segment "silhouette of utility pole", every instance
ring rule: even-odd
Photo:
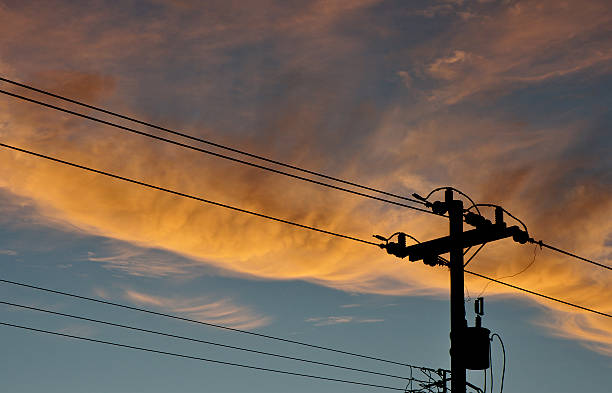
[[[463,201],[454,199],[452,188],[446,188],[444,202],[438,201],[431,203],[416,194],[412,194],[425,202],[427,207],[431,208],[434,213],[442,215],[448,213],[450,235],[410,246],[406,246],[406,234],[399,232],[388,238],[377,235],[375,237],[386,242],[379,247],[386,249],[387,253],[402,258],[408,256],[410,261],[423,261],[426,265],[433,266],[439,265],[448,266],[450,270],[450,295],[451,327],[450,336],[451,346],[450,350],[451,362],[451,388],[454,393],[466,393],[466,370],[481,370],[489,368],[489,330],[480,326],[480,320],[478,316],[476,326],[469,328],[465,316],[464,289],[464,249],[470,247],[510,237],[524,245],[529,239],[528,233],[517,226],[508,227],[503,220],[503,208],[495,207],[495,224],[478,214],[464,210]],[[476,228],[463,232],[463,221]],[[444,253],[450,253],[450,262],[439,257]],[[397,234],[397,243],[388,241]]]

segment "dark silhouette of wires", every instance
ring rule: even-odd
[[[214,205],[263,218],[314,231],[354,241],[379,247],[378,243],[358,238],[305,225],[274,217],[228,205],[183,193],[114,174],[108,172],[102,171],[59,159],[2,143],[0,143],[0,146],[14,150],[81,169],[143,186],[148,188],[162,191],[187,198]],[[612,317],[612,315],[581,306],[565,301],[554,298],[512,285],[471,271],[465,270],[465,272],[512,288],[577,308],[595,313],[603,316]],[[387,362],[403,365],[407,365],[402,363],[389,361]],[[285,341],[292,342],[291,340],[282,339]],[[373,358],[373,360],[385,360]],[[443,261],[448,262],[442,258],[439,258]],[[309,344],[307,346],[317,347]]]
[[[521,291],[540,297],[563,304],[580,309],[604,316],[612,318],[612,315],[599,311],[589,308],[572,303],[539,293],[523,288],[495,279],[467,270],[463,270],[467,273],[505,286]]]
[[[332,352],[397,365],[434,372],[438,370],[430,368],[412,365],[407,363],[399,362],[380,358],[332,348],[273,336],[260,333],[243,330],[226,326],[197,320],[166,313],[154,311],[149,309],[141,308],[94,298],[63,291],[56,290],[34,285],[9,280],[0,278],[0,283],[4,283],[45,292],[74,298],[125,309],[168,318],[200,325],[212,327],[263,338],[279,341]]]
[[[452,189],[467,198],[472,204],[466,211],[474,208],[479,212],[478,206],[499,207],[507,214],[519,222],[527,232],[527,227],[521,220],[499,205],[483,203],[476,204],[468,195],[453,187],[440,187],[433,190],[424,198],[413,199],[331,176],[318,172],[309,170],[230,147],[143,121],[95,106],[78,101],[2,77],[0,77],[0,81],[8,83],[94,110],[137,123],[172,134],[230,151],[288,168],[356,187],[416,203],[428,205],[427,199],[435,192],[445,189]],[[275,169],[203,149],[127,127],[36,100],[0,89],[0,93],[86,119],[151,138],[221,158],[304,181],[387,203],[439,216],[443,216],[427,210],[352,190]],[[577,255],[542,242],[531,239],[529,241],[588,263],[610,270],[612,267]]]
[[[536,241],[530,238],[530,242],[540,246],[540,247],[544,247],[552,250],[566,255],[588,263],[604,268],[612,271],[612,267],[592,260],[585,258],[569,252],[545,243],[541,241]]]
[[[25,326],[0,321],[0,325],[26,330],[53,335],[80,340],[112,346],[123,348],[130,349],[176,357],[218,364],[238,367],[255,370],[302,377],[350,384],[398,391],[402,391],[405,389],[388,386],[335,378],[321,376],[275,369],[230,362],[188,355],[165,351],[119,343],[115,342],[89,338]]]
[[[499,340],[503,353],[503,364],[501,380],[500,389],[500,393],[503,393],[503,389],[505,376],[506,366],[506,355],[505,346],[502,340],[500,335],[496,333],[495,333],[491,335],[490,339],[492,342],[495,337]],[[490,364],[491,364],[490,370],[491,372],[491,392],[493,392],[493,369],[491,359],[491,348],[489,347]],[[486,372],[485,370],[485,374],[486,376]]]
[[[528,242],[539,245],[541,247],[545,247],[552,250],[566,255],[591,264],[601,267],[608,270],[612,270],[612,267],[592,260],[569,252],[545,243],[541,240],[537,241],[532,238],[528,238]],[[499,205],[493,204],[484,203],[474,204],[465,210],[468,211],[474,208],[478,209],[479,206],[484,207],[491,207],[500,208],[509,216],[521,224],[521,225],[527,233],[528,231],[526,224],[521,220]]]
[[[46,309],[18,304],[4,301],[0,301],[0,304],[8,305],[14,307],[46,313],[58,316],[81,320],[115,327],[167,337],[193,342],[215,346],[236,350],[285,359],[307,363],[353,371],[382,376],[404,380],[408,380],[409,378],[391,374],[378,372],[333,364],[278,354],[225,344],[183,336],[147,329],[101,320],[66,313],[58,312]]]
[[[154,189],[209,204],[267,219],[318,232],[338,237],[373,245],[377,245],[377,243],[346,235],[341,234],[294,222],[247,210],[229,205],[213,201],[165,188],[114,174],[109,172],[102,171],[49,156],[6,144],[0,142],[0,146],[25,153],[35,156],[81,169],[139,185],[152,189]]]
[[[379,201],[427,213],[437,215],[431,211],[402,203],[326,183],[254,163],[169,139],[104,120],[37,100],[0,89],[0,93],[32,103],[116,128],[188,149],[253,167],[330,188]],[[215,143],[206,140],[141,121],[93,106],[25,85],[0,77],[2,81],[10,83],[92,109],[154,128],[159,130],[190,139],[254,158],[299,171],[356,187],[416,203],[423,204],[423,202],[415,199],[405,197],[340,179],[280,162]]]
[[[519,272],[508,275],[501,277],[497,278],[500,280],[503,279],[512,278],[517,276],[523,273],[529,269],[535,263],[537,254],[537,245],[534,249],[534,252],[532,260],[522,269]],[[489,281],[481,291],[476,297],[477,298],[482,297],[488,287],[493,281]]]

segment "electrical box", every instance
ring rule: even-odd
[[[490,364],[489,360],[490,352],[490,330],[486,328],[478,326],[473,327],[466,327],[464,331],[464,346],[463,351],[466,368],[470,370],[484,370],[489,368]]]

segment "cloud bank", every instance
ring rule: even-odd
[[[560,97],[550,97],[550,117],[522,107],[514,111],[494,106],[495,101],[532,89],[540,94],[544,83],[587,84],[610,75],[610,11],[605,2],[552,2],[448,2],[443,16],[433,10],[412,17],[451,18],[447,29],[407,48],[388,48],[384,57],[371,54],[403,37],[384,8],[377,1],[315,2],[249,2],[248,9],[236,14],[237,2],[210,2],[205,10],[190,1],[150,2],[145,10],[93,2],[96,7],[82,19],[82,9],[48,1],[43,12],[26,4],[8,3],[1,9],[0,70],[9,77],[25,80],[65,95],[100,104],[244,149],[405,195],[427,192],[438,185],[454,185],[481,202],[500,203],[527,222],[532,235],[607,264],[612,261],[610,247],[612,196],[605,110],[584,115],[564,108]],[[36,205],[43,219],[67,223],[86,233],[106,236],[142,246],[162,249],[245,276],[277,280],[300,279],[349,291],[398,295],[423,294],[447,296],[447,272],[390,258],[379,249],[298,229],[111,180],[4,150],[0,155],[1,187]],[[162,144],[2,97],[0,109],[0,136],[3,142],[253,211],[362,238],[404,230],[423,240],[446,234],[446,223],[438,218],[349,196]],[[612,312],[611,280],[595,268],[542,250],[531,268],[510,282],[606,312]],[[610,355],[610,321],[533,298],[551,312],[542,324],[561,336],[582,340],[594,350]],[[126,295],[133,300],[239,326],[261,326],[265,321],[225,303],[187,303],[131,292]],[[531,260],[533,249],[506,241],[486,247],[471,268],[483,274],[498,278],[518,272]],[[111,267],[158,276],[181,274],[183,267],[161,261],[156,265],[124,262],[133,257],[99,260]],[[489,296],[524,296],[493,283],[487,290]],[[467,277],[469,289],[482,288],[486,283]]]

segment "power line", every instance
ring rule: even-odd
[[[226,330],[274,340],[303,346],[328,351],[387,363],[430,371],[434,372],[438,371],[431,368],[417,366],[409,364],[356,353],[337,349],[298,341],[273,336],[249,331],[197,320],[170,314],[108,301],[75,294],[69,292],[61,291],[0,278],[0,282],[22,287],[65,296],[111,306],[168,318],[182,321]]]
[[[10,145],[0,143],[0,146],[24,153],[67,165],[113,178],[140,185],[152,189],[154,189],[205,203],[217,206],[263,218],[322,233],[338,237],[352,240],[371,245],[378,245],[376,243],[354,237],[333,232],[302,224],[297,223],[283,219],[259,213],[217,202],[194,196],[162,187],[157,186],[147,183],[88,167],[45,155]]]
[[[51,314],[105,325],[163,336],[188,341],[242,351],[263,355],[291,360],[352,371],[370,374],[405,380],[409,380],[409,378],[391,374],[378,372],[333,364],[311,360],[283,355],[241,347],[188,337],[147,329],[85,317],[72,314],[63,313],[41,308],[13,303],[0,300],[0,304]]]
[[[431,211],[402,203],[326,183],[261,165],[204,149],[169,139],[104,120],[23,96],[0,89],[0,93],[32,103],[106,125],[181,147],[257,168],[315,184],[375,200],[431,214],[436,215]],[[326,178],[353,186],[377,192],[416,203],[423,204],[423,202],[409,198],[382,191],[325,175],[320,173],[302,169],[291,165],[285,164],[211,142],[156,126],[97,108],[93,107],[91,108],[133,121],[139,122],[148,126],[215,146],[259,159],[296,170]],[[13,83],[13,82],[0,77],[1,80]],[[83,103],[83,106],[91,107]],[[69,98],[65,100],[72,102]],[[49,95],[55,96],[49,92]],[[63,99],[63,97],[57,97]]]
[[[108,110],[72,99],[40,89],[2,77],[0,77],[0,80],[21,87],[75,104],[104,113],[169,133],[189,139],[200,142],[219,148],[237,153],[281,166],[338,182],[400,199],[418,203],[423,203],[417,200],[382,190],[334,177],[318,172],[306,169],[258,155],[207,140],[184,133],[173,130],[127,116]]]
[[[20,325],[13,324],[5,322],[0,322],[0,325],[42,333],[91,342],[129,349],[177,357],[194,360],[219,364],[275,373],[309,378],[350,384],[391,390],[402,391],[405,389],[388,386],[328,377],[268,368],[224,361],[182,354],[177,353],[130,345],[114,342],[83,337],[69,334],[56,332]]]
[[[545,295],[526,289],[492,278],[467,270],[465,272],[478,277],[495,282],[502,285],[521,291],[540,297],[560,303],[573,307],[587,311],[604,316],[612,318],[612,315],[599,311],[589,308],[572,303]]]
[[[366,240],[321,229],[266,215],[217,202],[208,200],[198,197],[128,178],[107,172],[91,168],[63,160],[5,144],[0,142],[0,146],[25,153],[85,170],[139,185],[206,203],[245,213],[263,218],[322,233],[359,242],[365,244],[373,245],[379,247],[379,244]],[[465,272],[532,294],[571,306],[605,316],[612,317],[612,315],[591,309],[544,295],[490,278],[467,270]],[[401,363],[395,363],[397,364],[406,365]],[[378,360],[385,361],[380,359],[374,359]]]
[[[542,247],[546,247],[547,248],[577,259],[612,271],[612,267],[592,260],[585,258],[569,252],[545,243],[541,241],[537,241],[530,239],[529,241]]]
[[[541,247],[545,247],[552,250],[591,264],[610,270],[612,270],[612,267],[592,260],[566,251],[545,243],[541,240],[537,241],[530,237],[527,241],[531,243],[539,245]],[[466,211],[468,211],[474,208],[478,209],[478,206],[491,207],[500,208],[505,213],[514,219],[522,225],[526,232],[528,232],[526,224],[521,220],[499,205],[486,203],[481,203],[477,204],[473,203]]]
[[[0,77],[0,81],[8,83],[91,109],[140,124],[189,139],[271,163],[345,184],[416,203],[427,204],[421,200],[417,200],[345,180],[295,166],[227,146],[140,120],[56,94],[2,77]],[[172,144],[261,169],[266,170],[304,181],[387,203],[435,215],[440,215],[427,210],[412,206],[322,182],[278,170],[192,146],[120,125],[36,100],[0,89],[1,93],[33,103],[117,128]],[[550,249],[612,271],[612,267],[580,256],[539,241],[530,240],[530,241]],[[473,208],[478,210],[478,206],[502,207],[498,205],[483,203],[476,204],[464,193],[452,187],[450,188],[465,196],[472,202],[472,206],[466,210]],[[526,225],[519,219],[503,208],[504,212],[519,222],[526,230]],[[430,192],[426,199],[434,192],[449,187],[439,187]]]

